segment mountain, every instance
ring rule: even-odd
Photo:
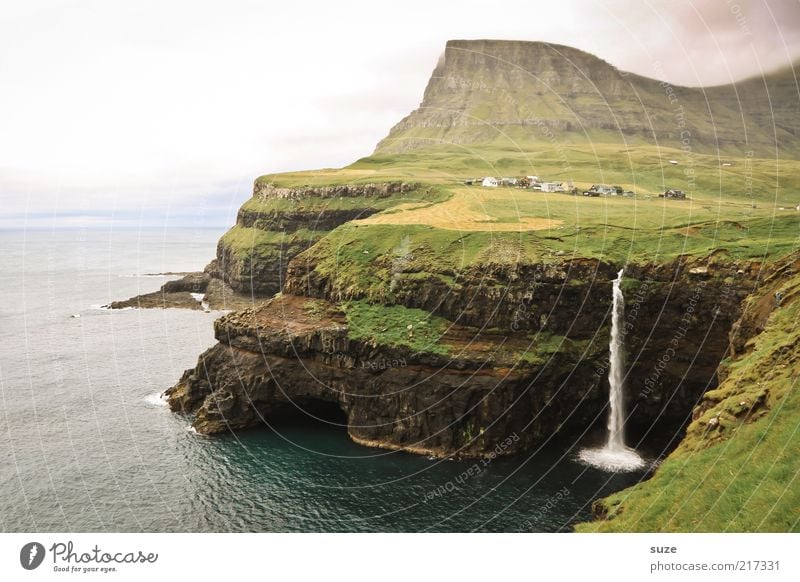
[[[687,152],[720,153],[774,157],[776,150],[796,160],[800,154],[800,90],[792,67],[729,85],[701,88],[683,87],[622,71],[590,54],[574,48],[549,43],[487,40],[451,40],[432,74],[419,107],[392,128],[388,136],[378,144],[375,154],[394,154],[446,144],[465,146],[495,144],[525,149],[543,145],[599,143],[627,146],[644,144],[680,148]]]

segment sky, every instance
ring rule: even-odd
[[[249,197],[254,179],[260,174],[345,165],[370,153],[388,129],[418,105],[428,79],[448,39],[490,38],[555,42],[586,50],[625,70],[690,86],[722,84],[783,67],[800,57],[800,0],[509,0],[444,2],[409,0],[390,2],[343,0],[282,2],[179,0],[60,0],[0,2],[0,227],[89,227],[102,224],[218,226],[232,224],[237,208]]]

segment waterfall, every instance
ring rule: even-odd
[[[607,439],[604,448],[584,449],[579,454],[579,460],[607,471],[630,471],[642,468],[645,462],[635,451],[625,445],[624,432],[625,415],[624,392],[625,363],[624,358],[624,337],[622,331],[624,320],[624,297],[621,287],[624,269],[620,269],[612,284],[612,308],[611,329],[609,345],[609,369],[608,373],[609,389],[609,412],[607,424]]]
[[[617,278],[613,281],[612,294],[612,310],[611,333],[609,348],[609,357],[610,361],[608,378],[610,387],[609,396],[609,408],[607,449],[621,451],[625,449],[624,436],[624,422],[625,418],[623,385],[624,381],[624,345],[621,333],[624,317],[624,297],[620,286],[624,270],[619,270]]]

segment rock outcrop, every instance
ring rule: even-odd
[[[104,307],[111,309],[146,308],[175,308],[195,310],[223,310],[244,309],[260,299],[238,293],[223,281],[217,268],[216,258],[201,272],[189,273],[176,280],[168,281],[157,291],[136,296],[126,300],[115,301]]]

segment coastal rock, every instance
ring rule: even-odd
[[[162,308],[174,308],[196,310],[221,310],[240,309],[250,306],[257,300],[237,292],[220,279],[213,275],[215,269],[207,269],[202,272],[190,273],[179,279],[167,282],[157,291],[136,296],[126,300],[113,302],[104,307],[111,309],[139,308],[144,309]],[[195,297],[199,294],[204,295],[201,301]]]

